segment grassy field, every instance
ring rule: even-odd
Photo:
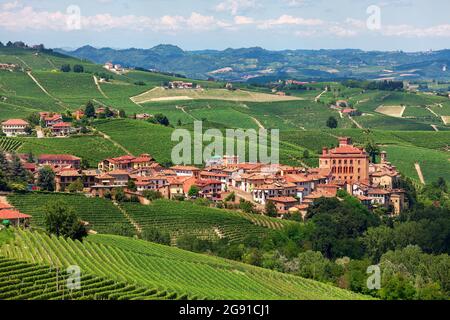
[[[91,167],[96,167],[98,162],[106,158],[123,155],[125,152],[109,141],[100,136],[74,136],[69,138],[47,138],[43,139],[33,138],[17,138],[22,144],[18,151],[22,153],[33,153],[33,155],[50,154],[71,154],[86,160]]]
[[[142,241],[113,236],[91,236],[83,243],[51,237],[43,234],[18,231],[13,241],[0,247],[0,256],[25,262],[64,267],[77,264],[85,272],[97,277],[106,278],[115,282],[123,282],[129,285],[141,286],[163,292],[162,296],[170,299],[247,299],[251,300],[264,299],[294,299],[298,300],[317,299],[364,299],[365,297],[324,284],[227,260],[188,252],[181,250]]]

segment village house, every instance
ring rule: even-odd
[[[369,168],[371,184],[384,188],[393,189],[397,185],[399,181],[401,176],[396,167],[391,164],[387,159],[387,154],[384,150],[381,154],[381,164],[370,164]]]
[[[359,110],[351,108],[346,108],[342,110],[342,114],[350,116],[359,116],[361,114]]]
[[[81,159],[75,156],[66,154],[57,155],[51,154],[43,154],[38,157],[38,165],[42,166],[59,167],[64,167],[68,168],[80,169],[81,165]]]
[[[67,190],[67,187],[71,184],[77,181],[82,179],[82,175],[78,170],[70,169],[64,169],[59,171],[55,174],[55,178],[56,192],[61,192]]]
[[[62,137],[67,136],[72,132],[73,128],[72,129],[72,124],[67,122],[62,122],[52,125],[51,130],[51,131],[54,136]]]
[[[0,70],[3,70],[12,71],[17,68],[18,68],[18,66],[14,64],[0,63]]]
[[[270,199],[270,200],[275,206],[279,215],[283,215],[288,214],[290,209],[296,205],[299,204],[298,200],[292,197],[277,197]]]
[[[51,128],[52,127],[57,124],[62,123],[63,123],[63,118],[61,114],[54,114],[46,112],[42,112],[40,113],[41,121],[44,123],[45,127]]]
[[[262,185],[254,188],[252,192],[253,201],[259,204],[264,205],[270,200],[274,198],[285,197],[297,197],[301,200],[303,196],[302,189],[299,189],[295,184],[291,183],[280,183],[276,182],[278,183],[266,184]]]
[[[329,169],[334,180],[343,181],[341,182],[351,183],[363,181],[369,181],[369,156],[364,149],[353,146],[352,142],[350,138],[339,138],[339,146],[330,150],[327,148],[323,148],[323,152],[320,158],[319,163],[320,169]]]
[[[79,120],[78,121],[82,119],[85,115],[84,111],[80,109],[76,110],[73,114],[72,112],[72,116],[75,120]]]
[[[25,130],[29,127],[29,123],[27,121],[20,119],[11,119],[2,123],[2,130],[4,134],[8,137],[13,137],[27,134],[27,130]]]
[[[206,198],[212,200],[220,200],[220,195],[222,191],[222,185],[221,181],[217,180],[209,179],[197,179],[194,184],[200,189],[199,194],[200,197]]]
[[[192,166],[185,166],[177,165],[179,166],[174,166],[170,168],[171,170],[175,171],[176,175],[182,177],[193,177],[191,176],[198,177],[199,175],[201,170],[199,168]]]
[[[153,117],[152,115],[145,113],[141,114],[136,114],[135,118],[138,120],[147,120]]]
[[[117,170],[124,170],[128,171],[141,168],[149,167],[153,162],[154,164],[154,159],[148,154],[143,154],[137,157],[128,155],[115,158],[109,158],[102,161],[98,164],[98,170],[105,172]]]

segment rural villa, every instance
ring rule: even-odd
[[[20,119],[11,119],[2,123],[2,130],[4,134],[8,137],[13,137],[22,135],[26,135],[27,133],[26,129],[29,127],[29,123],[27,121]]]
[[[81,158],[70,155],[41,155],[37,162],[37,167],[48,166],[55,172],[56,190],[63,192],[73,183],[81,181],[85,193],[94,196],[102,197],[113,192],[117,188],[123,188],[128,197],[134,195],[144,202],[143,192],[148,190],[159,191],[166,199],[177,199],[181,197],[190,197],[189,192],[194,185],[198,191],[197,197],[205,198],[215,202],[223,201],[233,193],[237,202],[241,199],[252,202],[261,211],[270,200],[276,206],[280,219],[287,214],[299,213],[304,217],[308,209],[317,199],[338,197],[338,190],[345,190],[370,209],[383,208],[393,214],[400,214],[408,205],[405,196],[405,191],[397,188],[400,175],[395,166],[388,162],[386,153],[382,152],[381,163],[377,164],[370,163],[369,156],[364,149],[353,145],[350,138],[339,138],[339,146],[332,149],[324,148],[317,168],[294,167],[282,165],[267,165],[260,163],[240,163],[237,156],[226,156],[220,159],[216,158],[203,169],[192,166],[174,166],[170,168],[163,167],[148,154],[143,154],[135,157],[130,155],[106,159],[100,162],[95,170],[81,170]],[[28,167],[37,179],[39,169],[28,164]],[[133,190],[128,190],[130,183],[135,186]]]

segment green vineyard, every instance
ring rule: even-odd
[[[89,228],[100,233],[114,233],[111,228],[118,225],[133,232],[135,231],[131,224],[117,207],[110,201],[98,198],[88,198],[82,195],[60,194],[43,194],[34,193],[23,195],[13,195],[8,198],[10,203],[22,212],[32,215],[32,225],[43,228],[44,224],[45,205],[49,202],[59,200],[64,202],[75,210],[76,214],[84,221],[89,222]]]
[[[11,138],[4,137],[0,137],[0,151],[4,151],[9,152],[18,150],[22,144],[19,140]]]
[[[85,292],[77,292],[77,297],[118,298],[147,298],[186,299],[295,299],[299,300],[314,299],[366,299],[366,297],[318,282],[255,267],[215,257],[197,254],[174,248],[116,236],[91,236],[83,243],[56,237],[37,232],[15,231],[15,238],[0,247],[0,256],[10,260],[2,259],[0,270],[8,274],[9,278],[1,278],[0,287],[2,292],[17,292],[22,299],[42,298],[42,287],[34,289],[30,281],[18,282],[8,268],[16,269],[21,276],[40,277],[44,279],[53,279],[54,274],[43,268],[36,266],[51,266],[55,268],[66,268],[73,265],[79,266],[89,287],[84,288],[85,283],[81,282],[81,287]],[[61,298],[61,291],[47,293],[55,298]],[[6,294],[6,298],[16,298],[15,296]],[[33,264],[28,266],[17,261]],[[139,292],[147,293],[140,297]],[[42,283],[32,280],[37,285]],[[70,300],[70,295],[65,296]],[[24,271],[28,268],[30,272]]]
[[[178,202],[163,200],[154,201],[150,206],[144,206],[132,203],[125,203],[122,206],[131,217],[135,221],[141,226],[144,231],[147,228],[156,228],[167,232],[171,235],[172,239],[176,239],[179,235],[193,235],[203,239],[216,240],[223,237],[227,238],[232,241],[240,241],[250,234],[262,235],[272,231],[268,227],[272,229],[279,229],[282,225],[277,221],[272,222],[273,219],[263,219],[259,220],[255,217],[252,222],[250,217],[246,217],[233,213],[217,209],[213,209],[196,205],[188,202]]]
[[[69,275],[65,270],[61,270],[47,266],[27,263],[0,257],[0,300],[133,300],[137,299],[142,300],[176,299],[178,297],[165,291],[160,291],[157,289],[150,289],[123,282],[119,282],[86,274],[82,274],[80,278],[80,290],[66,288]]]

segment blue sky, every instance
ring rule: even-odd
[[[43,43],[48,47],[77,47],[88,44],[99,47],[127,48],[131,47],[148,48],[161,43],[177,45],[187,50],[236,48],[258,46],[275,50],[285,49],[358,48],[366,50],[395,50],[416,51],[450,48],[450,0],[286,0],[182,0],[80,0],[0,0],[0,41],[21,40],[31,44]]]

